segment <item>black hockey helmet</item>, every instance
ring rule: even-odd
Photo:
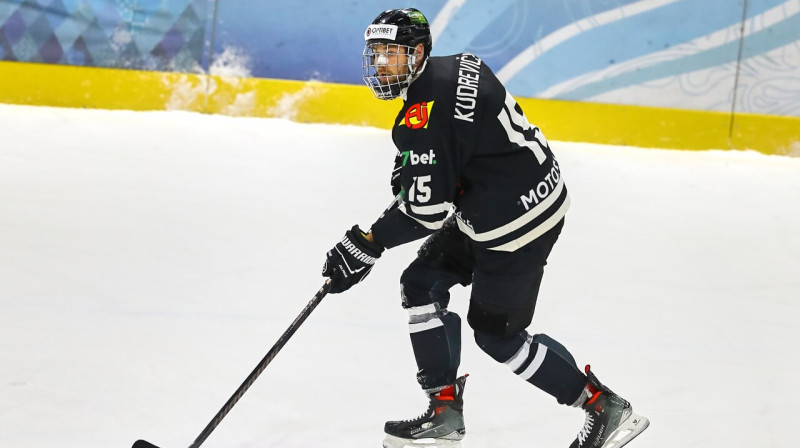
[[[367,28],[364,34],[365,46],[363,54],[362,77],[377,98],[390,100],[403,95],[410,84],[419,74],[431,50],[432,42],[428,21],[421,12],[413,8],[387,10],[378,15]],[[424,54],[419,55],[416,50],[418,44],[423,44]],[[396,55],[403,55],[400,60]]]
[[[379,14],[368,28],[365,34],[365,40],[369,43],[377,42],[384,43],[394,43],[411,47],[416,47],[417,44],[422,43],[425,50],[425,57],[429,56],[432,46],[432,40],[428,21],[424,15],[418,10],[414,8],[406,8],[402,9],[393,9],[387,10]],[[388,35],[373,25],[393,25],[397,27],[395,35]]]

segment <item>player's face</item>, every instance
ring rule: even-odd
[[[397,82],[401,79],[404,79],[409,73],[407,47],[394,44],[376,44],[372,46],[373,52],[373,64],[377,73],[379,82],[384,85]]]
[[[415,47],[410,47],[394,43],[366,43],[362,55],[362,77],[377,98],[384,99],[392,99],[401,95],[410,84],[412,80],[411,75],[418,70],[424,56],[424,44],[419,44]]]

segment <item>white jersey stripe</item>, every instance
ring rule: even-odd
[[[508,243],[499,246],[488,248],[491,250],[512,252],[513,251],[524,246],[554,227],[565,215],[570,203],[569,197],[567,197],[559,209],[551,216],[541,224],[530,231],[521,237]]]
[[[409,214],[401,204],[399,209],[401,212],[412,219],[413,219],[426,228],[433,230],[437,230],[441,228],[445,222],[446,218],[432,223],[421,220]]]
[[[545,358],[547,351],[547,347],[542,344],[537,344],[538,348],[535,357],[531,363],[519,376],[527,381],[532,377],[541,366]]]
[[[412,212],[418,215],[433,215],[445,212],[449,212],[452,208],[452,203],[448,202],[444,202],[436,205],[422,206],[417,206],[412,204],[408,204]]]
[[[535,219],[551,207],[560,196],[564,186],[564,180],[562,175],[552,193],[539,204],[518,218],[505,225],[489,231],[481,233],[476,233],[473,229],[459,221],[458,222],[460,229],[473,240],[479,242],[484,242],[499,238],[522,227]]]

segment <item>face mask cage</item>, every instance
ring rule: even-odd
[[[371,89],[374,95],[379,99],[390,100],[400,96],[410,84],[414,72],[413,68],[416,60],[415,48],[401,44],[369,43],[364,48],[362,60],[362,76],[365,82]]]

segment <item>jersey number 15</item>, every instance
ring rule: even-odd
[[[431,176],[429,175],[424,176],[414,177],[412,185],[410,189],[408,198],[410,202],[425,203],[431,199],[431,188],[427,185],[431,180]]]

